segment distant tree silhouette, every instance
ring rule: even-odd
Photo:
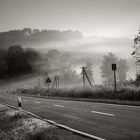
[[[0,49],[0,78],[4,78],[7,74],[7,68],[8,70],[6,59],[6,54],[7,54],[6,50],[4,50]]]
[[[25,51],[26,58],[30,63],[31,64],[39,60],[41,56],[40,57],[39,51],[38,53],[35,49],[31,48],[26,48]]]
[[[47,56],[49,59],[56,59],[60,56],[60,52],[59,51],[55,49],[52,49],[48,51]]]
[[[7,32],[1,32],[0,35],[0,48],[7,48],[7,50],[10,45],[11,47],[11,44],[18,44],[16,43],[26,46],[33,44],[38,44],[43,42],[56,41],[64,41],[78,39],[83,37],[81,33],[77,31],[73,31],[69,30],[65,31],[53,30],[43,30],[27,28],[25,28],[21,30],[11,30]]]
[[[108,53],[108,55],[104,56],[102,61],[101,70],[101,76],[103,80],[103,83],[106,85],[112,85],[114,79],[113,78],[113,72],[111,66],[113,63],[117,63],[118,59],[113,53]]]
[[[101,74],[103,81],[104,84],[107,85],[112,85],[114,81],[114,78],[112,68],[112,64],[115,64],[113,63],[117,64],[117,68],[116,72],[117,80],[120,84],[122,84],[126,82],[126,75],[128,71],[129,68],[125,59],[119,59],[112,53],[108,53],[108,55],[104,56],[102,63],[101,70]]]
[[[8,73],[10,76],[18,74],[27,72],[31,70],[31,66],[29,62],[27,56],[26,58],[26,53],[24,49],[19,45],[12,45],[14,46],[10,46],[8,50],[7,57]]]
[[[137,75],[135,81],[133,82],[136,86],[140,86],[140,75]]]
[[[118,77],[120,84],[122,84],[126,82],[126,75],[127,73],[129,68],[128,67],[127,63],[125,59],[120,59],[118,62],[118,68],[117,73],[118,71]]]

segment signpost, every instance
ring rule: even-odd
[[[117,92],[116,87],[116,71],[117,69],[116,64],[112,64],[112,69],[114,72],[114,92],[116,93]]]
[[[49,86],[52,82],[50,78],[49,77],[46,79],[46,83],[48,86],[49,89]]]

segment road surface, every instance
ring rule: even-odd
[[[101,103],[90,102],[74,101],[62,100],[50,99],[46,99],[31,97],[26,97],[22,96],[22,108],[33,113],[38,115],[44,118],[55,121],[56,122],[73,128],[104,139],[111,140],[139,140],[140,138],[140,107],[133,106],[117,105]],[[15,95],[10,95],[3,92],[4,93],[0,93],[0,102],[6,103],[15,106],[17,106],[17,96]]]

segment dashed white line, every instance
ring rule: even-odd
[[[63,107],[65,106],[54,104],[54,106],[59,107]]]
[[[112,114],[102,112],[94,111],[90,111],[93,113],[99,114],[103,115],[112,116],[112,117],[116,115]]]
[[[75,116],[72,116],[67,114],[63,114],[63,116],[64,116],[71,119],[77,120],[81,119]]]
[[[35,102],[36,104],[40,104],[40,102],[36,101]]]

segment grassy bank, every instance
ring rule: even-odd
[[[0,105],[0,140],[88,140],[88,139],[74,134],[71,132],[61,129],[58,128],[48,123],[41,120],[28,115],[24,113],[18,114],[20,113],[16,110],[14,110],[2,105]]]
[[[61,89],[42,89],[36,89],[38,88],[30,89],[20,89],[16,92],[26,95],[34,95],[56,97],[64,97],[75,98],[98,99],[103,99],[116,100],[133,101],[140,101],[140,88],[136,87],[129,86],[122,88],[118,89],[117,93],[114,93],[113,88],[110,88],[101,86],[97,86],[93,88],[81,88]]]

